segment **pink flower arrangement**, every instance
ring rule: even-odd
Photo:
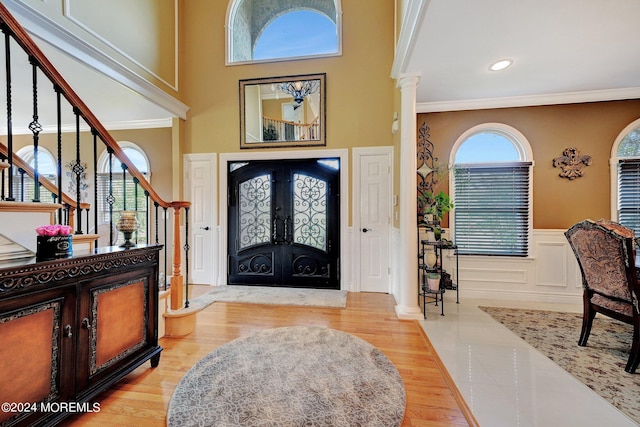
[[[72,230],[72,226],[62,225],[57,224],[55,225],[48,225],[37,227],[36,231],[39,236],[66,236],[71,234]]]

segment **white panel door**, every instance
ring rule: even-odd
[[[187,155],[185,159],[186,166],[185,170],[187,175],[185,182],[187,187],[185,193],[190,195],[190,237],[189,241],[190,251],[190,263],[189,280],[190,284],[204,284],[213,285],[216,272],[215,267],[214,239],[216,218],[215,217],[215,191],[214,180],[216,168],[215,155]]]
[[[359,229],[360,269],[360,291],[390,293],[390,277],[389,270],[390,264],[389,253],[391,202],[391,159],[389,154],[369,154],[363,153],[359,158],[360,183],[359,188]]]

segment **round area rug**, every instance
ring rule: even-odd
[[[396,368],[382,352],[362,339],[346,333],[322,327],[285,327],[262,331],[248,337],[239,338],[220,347],[196,363],[180,381],[169,403],[167,422],[168,427],[197,426],[342,426],[393,427],[401,425],[405,410],[405,392],[402,380]]]

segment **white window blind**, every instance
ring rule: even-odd
[[[471,255],[528,256],[529,229],[530,219],[530,162],[515,162],[510,163],[476,164],[457,164],[454,171],[455,239],[460,254]]]
[[[618,222],[623,225],[634,230],[636,235],[640,235],[640,159],[625,159],[618,162]]]

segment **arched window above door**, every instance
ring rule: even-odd
[[[231,0],[227,12],[227,64],[284,60],[323,56],[341,55],[341,7],[340,0],[266,0],[259,2],[248,0]]]

